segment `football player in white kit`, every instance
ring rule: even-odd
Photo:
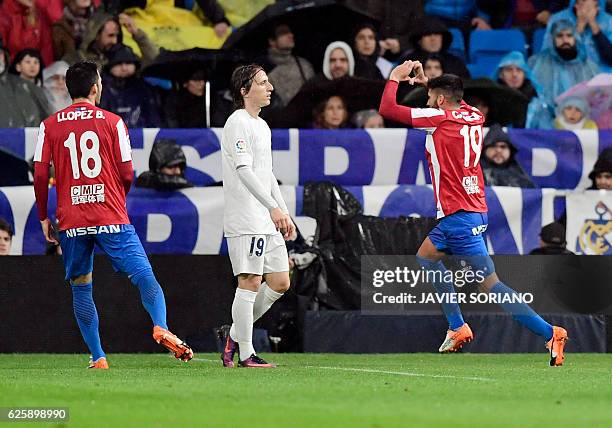
[[[236,109],[227,120],[223,130],[221,144],[224,195],[225,199],[224,220],[224,232],[234,275],[238,276],[238,285],[232,306],[232,326],[224,331],[224,350],[221,357],[225,367],[234,367],[234,353],[239,352],[238,365],[242,367],[276,367],[257,356],[252,343],[253,323],[263,315],[288,289],[290,284],[288,256],[284,240],[294,235],[295,227],[290,217],[272,168],[271,133],[269,126],[259,115],[261,108],[269,105],[273,88],[262,66],[253,64],[239,67],[233,72],[231,80],[232,95]]]

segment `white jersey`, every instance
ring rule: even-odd
[[[221,141],[223,184],[225,202],[224,215],[224,233],[226,237],[260,234],[272,235],[277,232],[268,210],[244,185],[238,176],[236,168],[243,165],[252,167],[254,173],[260,181],[266,193],[271,195],[273,178],[272,167],[271,130],[265,121],[259,117],[254,118],[244,109],[238,109],[227,120],[224,127]]]

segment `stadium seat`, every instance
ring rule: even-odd
[[[485,59],[478,63],[469,64],[465,64],[472,78],[476,78],[485,77],[490,78],[496,67],[499,61],[495,60],[491,60]]]
[[[489,63],[493,62],[498,63],[501,58],[510,51],[519,51],[526,55],[526,40],[523,32],[517,29],[498,29],[496,30],[474,30],[470,35],[469,58],[471,63],[475,64],[484,62]]]
[[[546,29],[544,28],[539,28],[534,31],[532,38],[531,48],[532,50],[532,55],[536,54],[541,50],[543,41],[545,34]]]
[[[453,35],[453,40],[448,50],[448,52],[460,58],[464,61],[466,60],[465,42],[464,39],[463,34],[460,29],[456,28],[450,28],[447,30]]]

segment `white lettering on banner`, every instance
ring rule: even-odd
[[[364,200],[363,207],[363,214],[365,215],[378,216],[390,194],[398,188],[398,185],[382,185],[380,186],[363,186],[363,196]]]
[[[407,143],[407,129],[399,129],[366,129],[372,140],[375,152],[375,162],[374,175],[371,184],[373,185],[397,183],[402,162],[403,156],[397,155],[405,151]],[[420,184],[425,184],[424,178]],[[419,163],[419,167],[422,167],[422,163]]]
[[[532,168],[531,175],[534,177],[546,177],[551,175],[557,170],[558,160],[555,152],[550,149],[541,147],[534,147],[532,150]]]
[[[511,187],[490,187],[496,194],[498,198],[497,198],[503,210],[512,234],[513,239],[516,244],[519,254],[523,254],[522,214],[523,210],[523,205],[522,192],[521,188]]]
[[[579,183],[576,188],[581,190],[590,187],[592,183],[588,176],[592,169],[598,157],[598,151],[600,143],[599,138],[599,132],[588,130],[576,130],[574,132],[577,136],[581,146],[583,154],[582,175]]]
[[[193,250],[193,254],[218,254],[220,249],[223,237],[223,208],[224,204],[223,191],[222,187],[212,187],[210,188],[190,188],[180,190],[193,204],[196,207],[198,215],[198,229],[193,232],[197,234],[197,239]]]
[[[285,184],[295,184],[299,183],[300,146],[298,129],[289,129],[289,150],[272,150],[273,164],[273,170],[276,178]]]
[[[324,174],[328,176],[339,176],[343,174],[349,169],[350,159],[349,153],[346,148],[339,146],[326,146],[324,149]]]
[[[25,159],[31,159],[35,155],[36,143],[38,139],[38,134],[40,127],[33,128],[29,127],[24,129]]]
[[[558,169],[571,170],[580,170],[582,174],[580,181],[575,188],[582,189],[590,186],[588,175],[596,160],[600,149],[610,144],[611,140],[606,134],[601,134],[602,138],[597,130],[584,130],[572,131],[579,141],[582,148],[582,164],[576,164],[573,152],[577,148],[573,142],[558,148],[533,147],[530,143],[541,137],[540,131],[526,130],[515,130],[513,135],[517,135],[516,142],[521,154],[528,156],[531,151],[532,162],[528,173],[536,179],[553,175]],[[407,129],[376,129],[376,135],[370,131],[376,156],[373,181],[369,184],[397,184],[401,162],[407,147],[405,133]],[[273,150],[272,154],[275,174],[284,184],[295,185],[299,183],[300,162],[309,163],[308,157],[300,160],[299,145],[300,129],[289,129],[289,150]],[[222,177],[219,159],[220,154],[218,149],[201,159],[196,149],[188,145],[183,145],[189,167],[200,171],[218,180]],[[133,148],[133,162],[136,175],[148,170],[148,162],[151,149],[159,129],[153,128],[143,128],[143,148]],[[38,132],[38,128],[24,128],[25,139],[24,140],[25,150],[16,153],[25,153],[25,159],[31,159],[35,151]],[[407,184],[425,184],[422,178],[429,174],[425,165],[425,174],[420,174],[424,166],[419,162],[416,182]],[[214,134],[220,142],[221,128],[212,128]],[[571,131],[549,131],[554,139],[557,133]],[[215,141],[204,142],[207,147]],[[179,133],[176,138],[181,144],[181,138]],[[0,139],[0,147],[4,147],[2,139]],[[141,130],[131,130],[137,132]],[[182,141],[186,141],[184,136]]]
[[[214,181],[222,181],[222,172],[221,151],[218,150],[203,157],[201,157],[196,148],[192,146],[182,145],[181,147],[185,155],[188,167],[202,172],[212,177]]]
[[[101,226],[93,226],[72,228],[65,230],[67,237],[71,237],[88,235],[107,234],[119,233],[121,230],[121,225],[103,225]]]
[[[149,159],[153,144],[160,128],[142,128],[143,137],[142,135],[143,147],[141,148],[135,148],[132,140],[132,159],[134,171],[136,176],[140,175],[141,173],[149,170]]]
[[[503,210],[495,206],[489,215],[492,225],[488,230],[487,239],[490,251],[494,250],[489,239],[493,236],[499,252],[514,254],[517,248],[521,253],[532,248],[524,248],[523,242],[533,242],[537,232],[528,226],[532,219],[526,219],[527,223],[523,225],[523,210],[529,208],[531,212],[552,212],[553,198],[542,199],[537,197],[541,190],[498,187],[485,190],[490,194],[494,192]],[[181,191],[197,211],[187,218],[171,207],[160,215],[167,215],[171,221],[186,221],[194,225],[189,231],[197,236],[192,254],[218,254],[223,237],[223,189],[218,187],[186,189]],[[43,252],[44,242],[34,210],[34,193],[31,186],[0,188],[0,214],[14,220],[15,233],[11,254],[23,254],[24,242],[28,242],[28,249],[36,248]],[[369,215],[380,215],[384,205],[389,202],[389,197],[395,192],[394,200],[400,204],[392,209],[399,215],[412,216],[412,210],[420,207],[422,213],[432,209],[431,200],[416,200],[403,206],[399,187],[411,200],[410,193],[422,195],[432,193],[431,186],[392,186],[362,186],[364,214]],[[281,186],[281,191],[291,214],[305,237],[313,236],[317,223],[310,217],[295,217],[296,202],[304,188],[292,186]],[[138,226],[147,222],[146,196],[139,195],[132,202],[139,201],[131,205],[130,215]],[[509,225],[509,232],[499,236],[499,229],[506,221]],[[151,194],[151,204],[160,204],[160,198]],[[159,247],[171,253],[173,249],[160,243]],[[54,193],[51,193],[49,205],[54,206]],[[176,231],[172,230],[168,239],[173,240]],[[155,235],[151,237],[160,240],[165,236]],[[144,244],[146,233],[142,229],[142,239]],[[612,203],[605,202],[608,207],[612,207]],[[595,210],[590,218],[595,218]],[[128,204],[133,196],[129,195]],[[529,232],[529,236],[522,235]]]
[[[555,197],[565,197],[567,192],[562,190],[550,189],[541,189],[542,193],[542,218],[541,223],[543,226],[549,224],[555,220],[554,213],[554,201]]]
[[[149,213],[147,216],[147,225],[146,242],[164,242],[171,236],[172,232],[172,219],[168,215],[160,213]]]

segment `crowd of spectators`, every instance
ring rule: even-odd
[[[354,108],[344,93],[329,93],[329,84],[353,79],[357,85],[375,86],[374,82],[384,82],[394,65],[406,59],[420,60],[429,79],[448,72],[458,75],[468,82],[471,77],[467,55],[471,32],[510,28],[522,29],[530,43],[538,29],[544,33],[541,50],[509,51],[498,63],[487,84],[513,92],[526,101],[519,111],[519,118],[511,123],[498,123],[492,114],[485,124],[492,127],[485,141],[482,160],[489,184],[532,187],[533,183],[514,158],[516,149],[501,126],[516,126],[541,129],[594,129],[609,126],[610,107],[597,117],[592,117],[588,99],[577,95],[563,96],[566,91],[600,73],[612,71],[612,15],[606,12],[606,0],[443,0],[420,0],[408,3],[397,0],[385,2],[358,2],[367,14],[377,17],[378,21],[358,23],[344,38],[320,47],[323,54],[318,62],[296,54],[296,39],[307,35],[295,34],[290,23],[280,19],[270,26],[266,45],[247,55],[264,66],[275,89],[270,110],[282,118],[284,110],[301,91],[309,93],[314,103],[307,107],[310,121],[301,124],[282,122],[283,126],[309,126],[320,129],[375,128],[395,125],[384,121],[371,105]],[[146,2],[87,0],[2,0],[0,11],[0,127],[35,127],[48,115],[69,105],[70,101],[65,85],[65,73],[70,64],[83,59],[93,60],[99,65],[104,88],[100,106],[121,116],[129,127],[161,127],[198,128],[223,125],[233,108],[228,90],[218,86],[209,70],[193,69],[169,89],[162,89],[141,73],[155,59],[161,50],[123,9],[126,5],[146,7]],[[216,0],[196,1],[219,36],[225,35],[232,25]],[[469,100],[487,115],[491,108],[488,100],[473,95]],[[122,42],[127,31],[138,47],[138,54]],[[461,35],[464,39],[463,54],[452,41]],[[403,82],[399,92],[401,99],[413,89]],[[328,85],[325,93],[317,94],[322,85]],[[179,7],[186,2],[175,1]]]
[[[560,96],[575,85],[590,79],[598,73],[612,71],[612,15],[606,12],[606,0],[443,0],[419,0],[406,5],[399,0],[387,2],[357,2],[366,14],[377,17],[377,21],[359,23],[345,38],[328,44],[319,63],[296,54],[296,37],[289,23],[280,19],[270,26],[267,45],[247,54],[264,66],[275,89],[272,109],[280,113],[303,88],[310,88],[315,97],[319,83],[343,78],[350,79],[385,80],[396,63],[408,59],[421,61],[429,78],[450,72],[468,80],[471,76],[465,46],[462,53],[452,47],[454,38],[464,36],[464,46],[469,44],[471,32],[510,28],[522,29],[530,42],[536,30],[544,31],[542,47],[530,57],[519,51],[509,52],[499,63],[491,77],[492,82],[520,92],[528,101],[519,121],[499,124],[543,129],[593,127],[588,117],[588,102],[570,101],[575,105],[560,107]],[[107,90],[102,106],[121,115],[130,127],[191,127],[222,126],[231,109],[231,102],[224,88],[208,85],[207,70],[192,70],[191,75],[168,90],[153,87],[140,72],[159,55],[159,48],[122,8],[129,6],[146,7],[146,2],[86,0],[4,0],[0,8],[0,40],[3,50],[0,61],[0,96],[0,112],[13,105],[22,106],[20,111],[0,119],[0,126],[11,127],[35,126],[42,117],[65,106],[67,101],[62,86],[63,61],[69,65],[81,59],[93,60],[100,66]],[[352,127],[356,122],[349,119],[358,111],[350,111],[340,92],[333,98],[326,93],[312,112],[311,126],[322,128]],[[216,0],[199,0],[198,4],[219,36],[226,34],[231,24]],[[339,125],[324,120],[325,104],[344,111]],[[139,56],[122,42],[126,30],[139,48]],[[573,122],[576,115],[568,116],[571,107],[581,112],[581,118]],[[400,97],[413,88],[401,84]],[[22,80],[5,77],[6,71]],[[480,100],[480,107],[488,108],[486,100]],[[211,98],[210,106],[205,105],[204,98]],[[45,90],[39,91],[21,80]],[[13,98],[29,98],[15,103]],[[176,1],[176,7],[187,3]]]

